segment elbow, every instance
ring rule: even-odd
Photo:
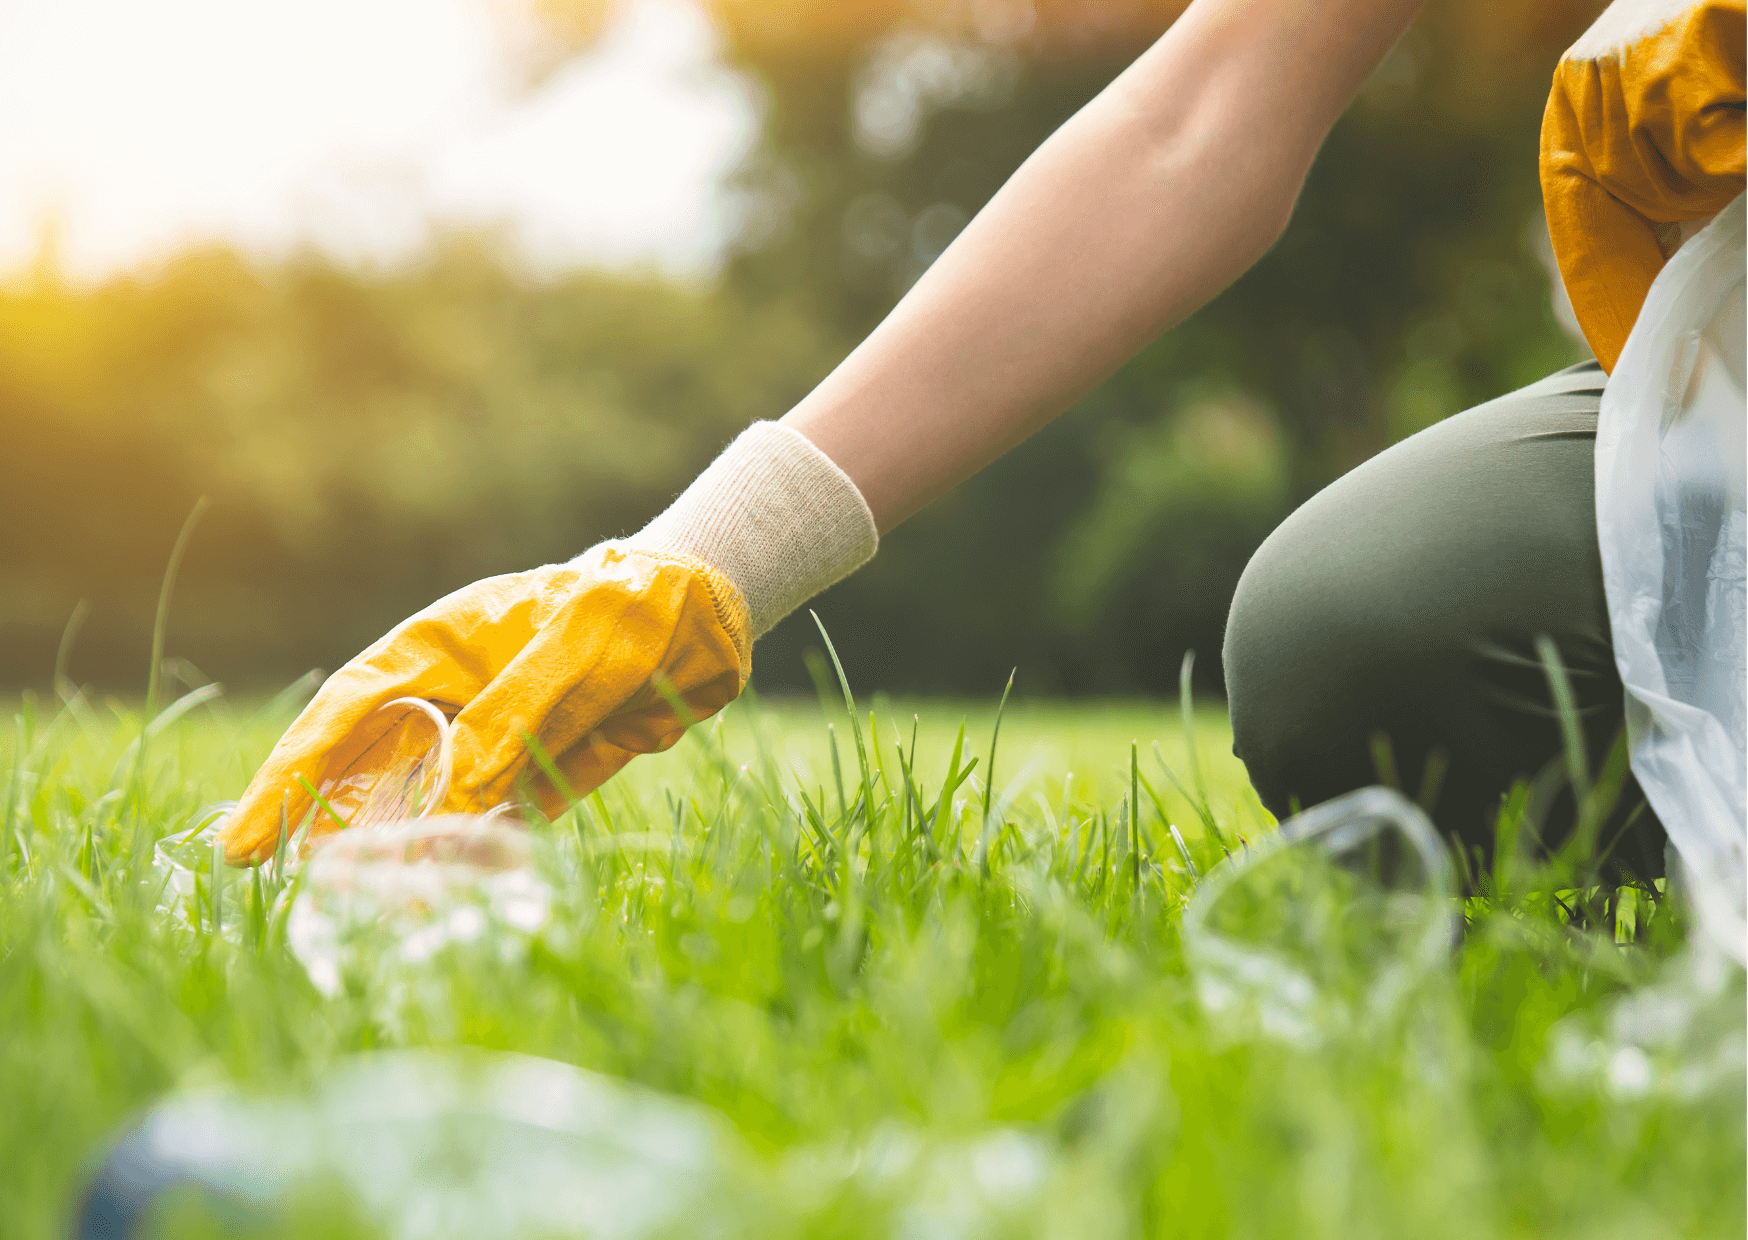
[[[1149,143],[1153,153],[1143,161],[1158,194],[1189,206],[1188,216],[1199,219],[1205,234],[1233,263],[1232,279],[1264,256],[1286,232],[1318,146],[1257,124],[1239,124],[1230,114],[1201,125],[1191,116],[1174,134],[1154,136]]]
[[[1245,266],[1249,266],[1260,260],[1281,238],[1290,223],[1303,183],[1302,176],[1290,184],[1278,187],[1272,199],[1258,201],[1256,222]]]

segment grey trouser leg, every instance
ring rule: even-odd
[[[1535,640],[1539,633],[1555,639],[1573,683],[1595,769],[1621,725],[1623,707],[1605,604],[1594,511],[1594,437],[1604,374],[1588,362],[1446,420],[1388,449],[1323,490],[1291,515],[1256,552],[1236,589],[1223,654],[1237,752],[1265,804],[1278,816],[1378,781],[1371,738],[1386,735],[1405,791],[1414,796],[1430,754],[1441,751],[1448,766],[1433,815],[1441,829],[1490,854],[1494,812],[1513,779],[1535,777],[1563,747]],[[1614,848],[1615,858],[1642,875],[1662,873],[1663,831],[1653,816],[1644,811]],[[1572,825],[1568,807],[1546,823],[1554,846]],[[1616,825],[1643,802],[1636,785],[1628,784]]]

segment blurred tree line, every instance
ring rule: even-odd
[[[742,233],[719,281],[702,288],[594,271],[531,279],[490,236],[451,236],[406,270],[348,271],[312,255],[267,268],[214,248],[90,289],[67,284],[51,255],[0,290],[0,684],[48,684],[75,604],[90,604],[68,667],[73,677],[127,688],[143,682],[157,582],[181,521],[201,493],[215,501],[189,549],[173,613],[170,648],[208,676],[257,687],[337,664],[408,612],[473,578],[553,560],[644,523],[749,420],[779,416],[872,327],[1032,149],[1166,28],[1181,5],[1123,0],[713,0],[729,62],[764,87],[763,139],[735,184]],[[1052,427],[889,537],[876,561],[816,604],[856,681],[865,688],[989,693],[1015,664],[1032,692],[1170,692],[1183,650],[1198,649],[1202,689],[1217,690],[1225,608],[1249,553],[1298,502],[1397,438],[1584,356],[1556,323],[1543,264],[1535,146],[1552,63],[1601,5],[1434,0],[1328,140],[1282,242],[1213,304],[1159,341]],[[818,640],[804,612],[761,643],[756,678],[767,690],[805,686],[802,650]],[[594,28],[575,13],[551,0],[554,25]]]

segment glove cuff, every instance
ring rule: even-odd
[[[626,546],[698,559],[721,570],[736,586],[747,604],[753,638],[761,637],[798,606],[863,565],[877,551],[878,537],[872,513],[852,480],[803,434],[781,423],[762,420],[749,427],[657,518],[626,542]]]

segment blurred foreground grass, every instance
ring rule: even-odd
[[[245,1089],[312,1088],[350,1052],[395,1047],[479,1047],[550,1057],[706,1104],[744,1138],[761,1194],[681,1234],[1400,1237],[1741,1236],[1744,1226],[1743,988],[1740,970],[1696,967],[1666,901],[1623,901],[1615,934],[1579,928],[1529,866],[1460,907],[1463,930],[1448,959],[1409,969],[1394,942],[1319,897],[1317,866],[1286,856],[1286,875],[1233,931],[1285,953],[1345,943],[1318,972],[1346,1020],[1271,1021],[1269,981],[1237,1005],[1213,1003],[1182,932],[1186,903],[1226,852],[1161,766],[1192,789],[1199,766],[1212,819],[1232,850],[1272,829],[1231,754],[1222,711],[1197,712],[1194,765],[1175,706],[1010,704],[984,814],[994,704],[876,702],[857,715],[797,702],[738,703],[667,755],[640,760],[583,807],[536,831],[538,867],[556,892],[551,918],[520,952],[457,944],[390,985],[366,971],[324,998],[288,951],[273,877],[230,870],[181,894],[154,865],[154,844],[197,823],[203,805],[236,794],[291,713],[286,702],[250,710],[214,697],[151,731],[125,704],[23,702],[0,749],[0,1100],[0,1233],[27,1238],[62,1234],[77,1184],[109,1133],[168,1091],[232,1082]],[[870,1140],[896,1132],[920,1149],[985,1149],[992,1133],[1026,1141],[1024,1177],[972,1159],[939,1183],[857,1172]],[[1376,996],[1389,979],[1389,1004],[1341,1008],[1341,995]]]

